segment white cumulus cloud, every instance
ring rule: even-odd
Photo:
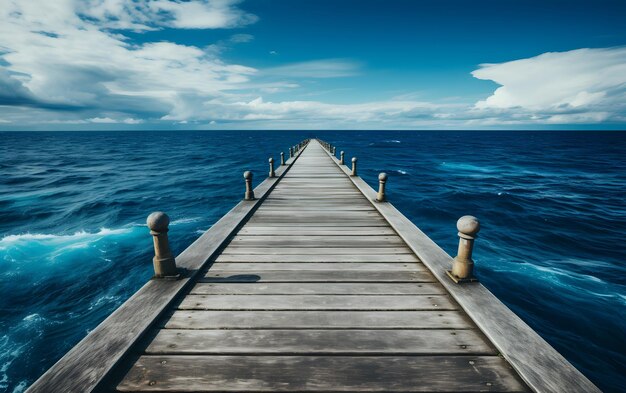
[[[33,113],[42,114],[42,109],[51,109],[50,116],[70,116],[70,110],[80,110],[87,113],[87,118],[101,118],[112,117],[107,113],[116,113],[121,123],[123,119],[137,117],[160,117],[177,107],[189,97],[198,98],[218,95],[247,81],[257,70],[242,65],[228,64],[215,57],[209,49],[163,41],[136,44],[118,32],[110,32],[110,27],[131,29],[152,28],[169,25],[190,28],[234,27],[253,19],[235,7],[237,2],[224,0],[189,2],[173,1],[83,0],[28,1],[0,0],[0,88],[0,103],[33,107]]]
[[[489,97],[476,103],[475,108],[486,110],[513,110],[528,114],[533,113],[539,119],[551,123],[572,123],[599,122],[621,117],[626,107],[626,47],[581,49],[562,52],[550,52],[534,57],[496,64],[484,64],[471,74],[478,79],[490,80],[500,85]]]

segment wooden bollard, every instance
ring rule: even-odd
[[[155,275],[153,276],[156,278],[175,278],[179,277],[176,266],[175,259],[170,250],[168,237],[167,233],[169,229],[168,227],[170,222],[169,217],[163,212],[158,211],[150,214],[147,219],[147,225],[153,238],[155,254],[153,258],[153,263]]]
[[[245,171],[243,175],[245,180],[246,186],[245,196],[244,199],[247,200],[253,200],[255,199],[254,192],[252,188],[252,176],[253,178],[252,172],[248,171]]]
[[[284,166],[285,164],[284,152],[282,152],[280,153],[281,161],[281,166]]]
[[[269,159],[269,166],[270,168],[269,173],[269,177],[271,178],[275,177],[274,164],[274,160],[271,156]]]
[[[378,178],[379,180],[379,190],[377,196],[376,201],[381,202],[387,201],[386,200],[385,192],[385,188],[386,182],[388,177],[386,173],[382,172],[384,173],[380,173]]]
[[[480,224],[477,218],[469,215],[460,218],[457,222],[457,226],[459,238],[459,244],[457,256],[454,258],[453,263],[452,270],[447,272],[450,278],[457,283],[469,282],[478,280],[473,275],[473,271],[474,263],[472,259],[473,244],[478,232],[480,231]]]
[[[357,176],[357,159],[358,158],[354,157],[352,159],[352,169],[351,176]]]
[[[341,151],[340,154],[340,165],[344,165],[344,151]]]

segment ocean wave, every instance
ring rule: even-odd
[[[448,171],[456,171],[471,172],[490,173],[494,173],[498,171],[497,169],[492,167],[486,166],[481,166],[473,164],[466,163],[448,162],[442,162],[440,165],[441,168]]]
[[[199,217],[191,217],[187,218],[183,218],[177,219],[170,221],[170,225],[177,225],[191,223],[200,221],[202,219]]]
[[[77,241],[87,239],[97,240],[105,236],[118,235],[126,234],[131,232],[132,228],[122,228],[116,229],[102,228],[97,232],[78,231],[70,235],[38,234],[33,234],[29,233],[14,235],[8,235],[0,239],[0,249],[13,246],[19,243],[23,243],[35,241],[43,243],[50,242],[64,243]]]

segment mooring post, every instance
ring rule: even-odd
[[[269,177],[271,178],[275,177],[274,164],[274,160],[271,156],[269,159],[269,166],[270,168],[269,173]]]
[[[292,158],[293,158],[293,147],[290,147],[289,150],[289,157]]]
[[[155,275],[153,276],[156,278],[177,278],[178,276],[175,259],[170,250],[168,237],[167,233],[169,229],[168,227],[170,222],[169,217],[163,212],[158,211],[150,214],[147,219],[147,225],[153,238],[155,254],[153,261]]]
[[[480,231],[480,224],[477,218],[473,216],[468,215],[462,217],[457,221],[457,225],[459,240],[459,244],[457,256],[454,258],[453,263],[452,270],[447,272],[451,279],[457,283],[469,282],[478,280],[473,275],[473,271],[474,263],[472,259],[472,254],[474,242],[478,232]]]
[[[333,146],[332,151],[333,156],[337,155],[336,154],[336,148],[337,147]]]
[[[352,160],[352,169],[351,176],[357,176],[357,157],[353,157]]]
[[[281,152],[280,154],[281,162],[281,166],[284,166],[285,165],[284,152]]]
[[[344,165],[344,151],[341,151],[340,154],[340,165]]]
[[[248,171],[245,171],[243,175],[245,180],[246,186],[245,196],[244,199],[247,200],[253,200],[255,199],[254,192],[252,188],[252,176],[253,178],[252,172]]]
[[[388,177],[386,173],[382,172],[384,173],[380,173],[378,178],[379,180],[379,190],[377,196],[376,201],[381,202],[387,201],[386,200],[385,192],[385,188],[386,182]]]

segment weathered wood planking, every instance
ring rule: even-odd
[[[220,262],[212,264],[212,269],[224,271],[243,270],[250,272],[270,270],[295,270],[299,271],[310,270],[322,270],[326,271],[330,269],[338,270],[353,271],[426,271],[422,264],[411,262],[309,262],[253,262]]]
[[[462,311],[379,311],[375,312],[349,311],[252,311],[245,312],[237,311],[199,311],[177,310],[163,324],[164,328],[187,329],[396,329],[400,330],[413,329],[475,329],[466,316]]]
[[[437,390],[454,391],[490,390],[499,383],[476,378],[481,374],[475,363],[469,363],[466,356],[485,357],[487,372],[502,377],[501,391],[524,391],[524,387],[482,334],[474,326],[375,208],[325,154],[314,141],[255,213],[232,239],[207,272],[163,323],[136,363],[130,364],[118,390],[225,391],[324,391],[377,390],[428,391]],[[386,368],[400,360],[390,361],[390,355],[410,355],[401,372],[420,376],[400,383],[393,378],[386,380],[362,378],[363,367]],[[443,381],[428,357],[434,355],[454,355],[441,364],[473,370],[455,384]],[[228,367],[238,368],[245,355],[254,355],[256,360],[247,365],[255,369],[253,378],[238,371],[228,372]],[[284,361],[293,354],[307,355],[303,358],[291,357],[290,381],[279,382],[285,376]],[[217,368],[212,366],[217,355],[242,355],[222,358],[223,363]],[[171,361],[182,363],[170,373],[164,365]],[[207,370],[199,382],[193,368]],[[198,362],[185,366],[189,354],[195,355]],[[324,384],[310,385],[317,374]],[[151,355],[168,355],[157,363]],[[341,354],[361,356],[340,358]],[[320,355],[335,355],[331,360]],[[419,378],[420,386],[412,386]]]
[[[306,294],[329,295],[359,295],[363,296],[372,295],[417,295],[446,294],[445,290],[437,283],[324,283],[299,283],[249,283],[245,284],[237,283],[198,283],[191,289],[190,294],[238,294],[261,295],[301,295]]]
[[[504,360],[496,356],[379,356],[375,357],[313,356],[142,356],[117,389],[124,391],[231,392],[249,391],[254,392],[352,392],[359,391],[382,392],[448,392],[452,391],[475,392],[491,391],[506,392],[523,392],[527,389],[519,382]]]
[[[321,255],[355,255],[355,249],[324,247],[307,247],[283,249],[275,248],[241,247],[229,247],[223,251],[221,255],[238,254],[282,255],[312,255],[316,254]],[[415,255],[408,247],[380,248],[373,247],[367,249],[367,255],[384,254],[388,255],[393,254],[406,254]]]
[[[245,263],[249,262],[260,263],[266,262],[273,263],[295,262],[300,263],[348,263],[346,262],[361,263],[402,262],[419,262],[416,257],[410,254],[374,254],[368,255],[364,253],[351,255],[347,254],[316,255],[301,253],[303,254],[285,254],[287,255],[273,254],[266,255],[258,254],[223,254],[218,257],[216,262],[222,262]]]
[[[447,295],[415,295],[411,296],[393,295],[382,295],[365,297],[360,295],[271,295],[260,296],[235,295],[187,295],[177,308],[181,310],[309,310],[323,311],[344,310],[372,311],[377,310],[400,310],[409,311],[432,310],[455,310],[459,308],[452,302]]]
[[[329,266],[329,270],[318,270],[314,271],[308,270],[299,271],[289,270],[259,270],[255,271],[237,270],[215,270],[211,269],[204,277],[199,279],[201,282],[325,282],[329,283],[334,282],[434,282],[435,280],[429,272],[423,271],[381,271],[383,272],[365,270],[359,271],[331,270]]]
[[[478,330],[456,330],[442,329],[420,330],[247,330],[202,330],[162,329],[146,349],[146,354],[153,355],[186,354],[223,354],[298,354],[321,355],[329,354],[340,355],[356,354],[363,355],[421,355],[436,354],[459,355],[496,355],[497,352]]]

